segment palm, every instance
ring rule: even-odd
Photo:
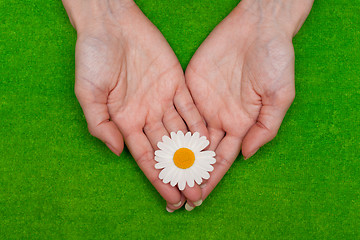
[[[162,137],[172,131],[187,131],[186,123],[192,131],[199,131],[206,135],[205,125],[200,123],[201,118],[195,107],[185,84],[184,75],[180,65],[175,55],[161,34],[141,12],[137,7],[128,11],[129,18],[124,17],[119,25],[112,26],[111,30],[102,29],[99,33],[95,31],[79,35],[76,50],[76,85],[75,90],[88,122],[90,132],[105,142],[117,154],[121,153],[123,137],[133,156],[142,170],[163,197],[171,203],[179,203],[181,196],[179,190],[163,183],[158,178],[159,170],[155,170],[154,150],[158,150],[156,145]],[[196,201],[202,196],[200,190],[197,185],[194,189],[187,188],[184,192],[185,196],[190,199]]]
[[[186,81],[195,103],[206,122],[209,132],[211,142],[210,149],[216,151],[217,159],[215,169],[203,190],[203,196],[207,196],[221,179],[237,156],[242,148],[243,156],[249,156],[261,146],[274,137],[284,115],[292,100],[294,92],[293,68],[294,56],[291,41],[283,38],[274,31],[270,30],[274,35],[245,34],[239,25],[233,23],[235,15],[231,13],[223,22],[218,25],[195,53],[186,71]]]

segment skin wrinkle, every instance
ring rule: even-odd
[[[287,29],[287,31],[291,37],[295,36],[302,24],[305,20],[311,9],[314,0],[289,0],[283,1],[275,0],[267,1],[261,0],[253,1],[255,0],[249,1],[243,0],[244,4],[240,4],[243,8],[254,16],[259,17],[258,22],[264,26],[265,26],[269,23],[274,23],[275,26],[285,26],[284,30]]]
[[[113,91],[117,88],[119,83],[125,79],[126,79],[127,75],[127,71],[123,71],[123,65],[120,65],[120,68],[118,76],[116,78],[117,80],[115,86],[113,88],[109,89],[109,91],[108,95],[111,95]],[[121,77],[124,73],[125,75],[125,77]],[[128,85],[126,82],[126,87],[127,89]],[[107,104],[110,104],[111,104],[108,100]]]
[[[234,59],[236,59],[234,62],[232,71],[230,73],[230,79],[232,79],[232,80],[229,86],[229,89],[233,96],[241,97],[240,96],[240,90],[242,85],[241,81],[242,77],[240,73],[237,79],[235,76],[234,78],[235,72],[240,72],[241,74],[242,70],[242,65],[243,59],[238,55],[239,53],[237,52],[237,57]],[[236,86],[231,88],[230,87],[230,86]]]

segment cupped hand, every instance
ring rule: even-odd
[[[183,71],[174,53],[160,32],[145,16],[135,4],[128,4],[126,10],[110,9],[111,6],[103,7],[99,10],[95,7],[97,11],[106,9],[106,13],[98,15],[93,22],[88,22],[83,19],[81,24],[75,22],[78,32],[78,38],[76,46],[76,73],[75,92],[85,115],[90,133],[104,142],[118,156],[123,150],[123,139],[141,169],[149,180],[168,203],[168,209],[173,210],[179,208],[185,202],[185,197],[191,201],[198,201],[201,197],[201,189],[197,185],[193,188],[186,187],[182,194],[178,189],[162,182],[158,177],[160,170],[155,170],[154,150],[158,149],[157,144],[164,135],[168,135],[172,131],[198,131],[203,135],[207,135],[207,130],[203,121],[193,102],[192,98],[186,86]]]
[[[241,150],[245,158],[252,156],[260,147],[274,138],[287,111],[295,96],[294,77],[294,53],[292,43],[292,35],[287,33],[279,24],[272,25],[270,20],[266,26],[258,24],[258,17],[243,9],[240,5],[217,26],[202,44],[193,57],[186,70],[186,82],[198,109],[206,122],[210,139],[210,150],[215,150],[217,160],[210,178],[202,187],[203,199],[207,197],[231,166]]]

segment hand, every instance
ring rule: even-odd
[[[242,1],[234,11],[216,27],[196,52],[186,70],[186,81],[196,105],[207,124],[211,144],[209,148],[215,151],[217,160],[210,178],[203,187],[203,199],[207,197],[228,170],[238,155],[241,149],[245,158],[252,156],[260,147],[274,138],[289,107],[295,96],[294,73],[294,52],[292,42],[293,35],[296,30],[296,26],[291,32],[289,26],[278,21],[279,19],[272,20],[261,13],[245,7],[250,1]]]
[[[75,92],[85,115],[90,133],[104,142],[118,156],[123,150],[123,137],[131,153],[146,176],[168,203],[168,209],[179,209],[187,197],[191,201],[198,201],[201,197],[201,190],[197,185],[193,188],[186,187],[182,195],[178,189],[162,182],[158,177],[160,170],[155,170],[154,150],[157,150],[157,142],[161,140],[163,135],[169,135],[169,132],[181,130],[187,132],[187,125],[191,131],[197,131],[207,136],[207,129],[194,104],[186,85],[182,69],[174,53],[164,38],[155,26],[146,18],[138,7],[132,2],[120,5],[107,5],[103,2],[97,2],[83,16],[71,20],[78,32],[78,37],[76,47],[76,69]],[[70,16],[74,16],[73,8],[68,11]]]

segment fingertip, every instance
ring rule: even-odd
[[[103,122],[95,126],[93,124],[89,124],[88,127],[90,134],[104,142],[107,147],[115,154],[118,156],[122,153],[124,146],[123,138],[119,130],[113,121],[103,121]]]
[[[181,199],[178,203],[174,204],[170,204],[172,203],[167,202],[166,209],[168,212],[174,212],[174,211],[179,209],[183,206],[185,202],[185,198],[183,194],[181,195]]]
[[[106,145],[115,155],[120,156],[123,150],[123,144],[120,145],[122,146],[115,147],[110,144],[110,143],[105,143]]]
[[[109,120],[108,124],[101,129],[103,132],[100,139],[102,139],[107,146],[112,152],[118,156],[121,154],[124,148],[124,143],[122,135],[117,127],[114,122],[110,121]]]
[[[210,142],[210,135],[205,123],[204,119],[195,130],[194,128],[194,130],[200,133],[200,136],[205,136],[208,141],[209,139],[209,144]]]
[[[197,207],[199,207],[203,202],[203,200],[201,199],[192,203]]]
[[[192,211],[195,207],[190,203],[188,201],[185,205],[185,209],[188,211]]]
[[[255,154],[258,150],[260,148],[258,148],[252,152],[248,154],[244,154],[242,151],[242,153],[244,157],[244,160],[247,160],[254,155],[255,155]]]
[[[244,138],[242,145],[242,149],[241,150],[245,160],[249,159],[251,157],[265,144],[270,141],[275,137],[274,134],[269,134],[269,130],[267,130],[258,126],[258,124],[256,124],[251,127],[249,131]]]
[[[253,136],[252,129],[250,129],[250,130],[244,138],[242,145],[241,152],[244,157],[244,160],[246,160],[253,156],[260,147],[260,146],[258,147],[257,145],[255,136]]]
[[[259,116],[256,122],[249,130],[245,136],[243,141],[242,148],[242,152],[244,159],[248,159],[256,153],[260,147],[261,147],[275,138],[288,108],[288,106],[285,108],[274,105],[269,104],[261,107]]]
[[[170,213],[174,213],[172,212],[176,211],[172,209],[167,206],[166,207],[166,211]]]
[[[189,187],[187,184],[184,190],[182,191],[187,200],[188,203],[189,201],[192,205],[196,206],[196,204],[199,204],[200,207],[202,200],[202,191],[199,185],[195,184],[194,187]]]
[[[207,148],[208,150],[215,151],[215,150],[218,146],[221,141],[224,137],[225,136],[225,132],[222,129],[218,128],[210,127],[209,125],[208,129],[210,145]]]

